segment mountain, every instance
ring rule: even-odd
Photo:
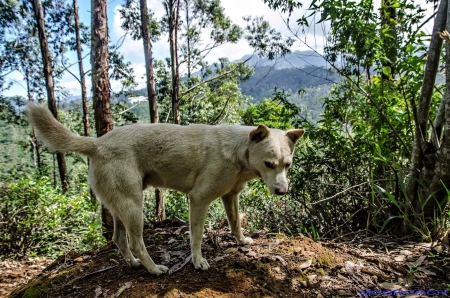
[[[244,61],[248,59],[250,60],[246,62],[255,68],[268,67],[273,67],[276,69],[295,68],[318,67],[327,67],[328,65],[326,61],[319,53],[312,51],[295,51],[282,56],[276,57],[275,59],[271,60],[253,55],[245,55],[237,61]]]

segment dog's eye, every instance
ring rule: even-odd
[[[286,163],[285,166],[287,168],[288,168],[292,165],[290,163]]]
[[[275,165],[273,163],[265,161],[266,162],[264,162],[266,167],[272,169],[276,168],[275,167]]]

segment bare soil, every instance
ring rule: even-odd
[[[450,257],[448,247],[444,246],[394,240],[384,237],[365,237],[363,241],[356,238],[339,242],[316,242],[300,234],[288,236],[280,233],[256,232],[250,235],[255,241],[254,245],[245,247],[237,245],[226,227],[205,232],[202,251],[212,267],[207,271],[195,270],[190,260],[188,226],[166,222],[166,226],[146,230],[144,239],[148,250],[155,262],[170,267],[169,274],[154,276],[148,273],[144,267],[132,268],[125,262],[113,243],[109,243],[96,251],[86,252],[82,254],[70,253],[57,259],[49,265],[47,260],[26,260],[21,262],[6,260],[0,261],[0,297],[107,297],[337,297],[359,297],[362,290],[437,290],[450,292]]]

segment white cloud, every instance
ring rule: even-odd
[[[263,16],[265,20],[269,21],[270,25],[285,36],[291,35],[288,31],[280,13],[269,9],[263,0],[222,0],[221,3],[225,10],[225,14],[230,17],[233,22],[245,28],[246,23],[243,19],[243,16],[251,15],[252,17]],[[135,72],[135,78],[141,88],[145,86],[145,79],[141,77],[145,75],[143,46],[141,40],[133,40],[128,35],[119,50],[124,56],[126,61],[130,61]],[[241,39],[237,44],[226,44],[211,51],[207,58],[210,63],[216,62],[218,58],[226,57],[232,61],[242,58],[245,54],[250,54],[252,51],[245,40]],[[121,27],[122,21],[120,17],[119,10],[121,6],[112,0],[108,9],[109,17],[109,25],[111,42],[116,43],[125,35],[125,31]],[[153,44],[153,58],[161,60],[170,56],[168,40],[167,36],[162,36],[160,40]],[[316,47],[320,50],[324,44],[321,27],[317,25],[311,28],[307,34],[306,41]],[[74,80],[70,74],[65,74],[59,85],[66,88],[74,94],[80,94],[80,87],[78,81]],[[9,78],[14,81],[16,85],[11,91],[5,93],[5,95],[26,94],[26,90],[18,84],[25,86],[23,78],[18,72]],[[161,19],[165,13],[164,8],[160,0],[147,0],[148,8],[154,12],[157,19]],[[90,16],[87,12],[90,3],[86,1],[85,6],[81,5],[81,12],[85,23],[88,23]],[[290,17],[291,23],[295,26],[295,21],[304,13],[304,9],[296,9]],[[111,82],[111,87],[115,90],[120,88],[120,82]],[[301,46],[301,43],[297,42],[294,49],[307,50],[306,46]],[[89,57],[84,60],[85,69],[90,69]],[[76,64],[70,68],[73,73],[78,74],[78,69]],[[74,53],[70,53],[70,59],[76,62],[76,57]],[[206,39],[209,33],[206,29],[203,33]],[[309,7],[309,3],[304,3],[302,7]],[[88,76],[86,79],[90,88],[90,79]],[[300,38],[304,39],[306,35],[302,34]]]

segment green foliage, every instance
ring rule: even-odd
[[[128,32],[129,32],[133,40],[138,40],[142,38],[141,21],[140,5],[138,0],[126,0],[124,5],[119,11],[121,17],[124,21],[121,25],[122,28]],[[149,9],[148,16],[149,20],[148,21],[150,41],[154,42],[158,41],[161,34],[161,25],[154,17],[154,13]]]
[[[249,98],[242,95],[239,86],[240,82],[247,79],[251,75],[253,70],[249,65],[241,63],[232,63],[225,59],[219,59],[219,63],[214,63],[211,68],[205,69],[203,77],[198,75],[192,76],[180,83],[180,102],[181,124],[188,124],[194,123],[213,124],[226,123],[230,124],[239,122],[239,116],[238,111],[242,109],[244,104],[248,102]],[[163,61],[155,61],[156,84],[159,112],[161,122],[167,122],[171,112],[171,80],[169,68],[170,66],[168,59],[165,64]]]
[[[12,254],[22,256],[28,254],[44,254],[48,256],[57,256],[69,250],[84,250],[91,249],[104,242],[101,232],[101,224],[99,214],[99,205],[89,199],[89,189],[86,184],[79,188],[81,192],[73,192],[64,195],[54,188],[51,179],[43,177],[39,179],[23,177],[20,181],[0,185],[0,240],[0,254],[5,255]]]
[[[260,57],[267,56],[270,60],[274,59],[277,54],[283,56],[290,52],[290,48],[293,44],[295,40],[290,37],[283,39],[282,35],[274,29],[270,27],[270,24],[261,17],[256,17],[252,19],[249,15],[248,17],[244,17],[244,19],[247,23],[246,30],[247,33],[245,37],[249,44],[255,51]]]
[[[247,107],[241,114],[242,119],[245,125],[252,126],[256,126],[260,124],[264,124],[272,128],[287,129],[292,127],[290,121],[295,111],[289,110],[285,106],[279,105],[276,101],[272,100],[264,99],[261,103],[257,104],[252,104]]]

